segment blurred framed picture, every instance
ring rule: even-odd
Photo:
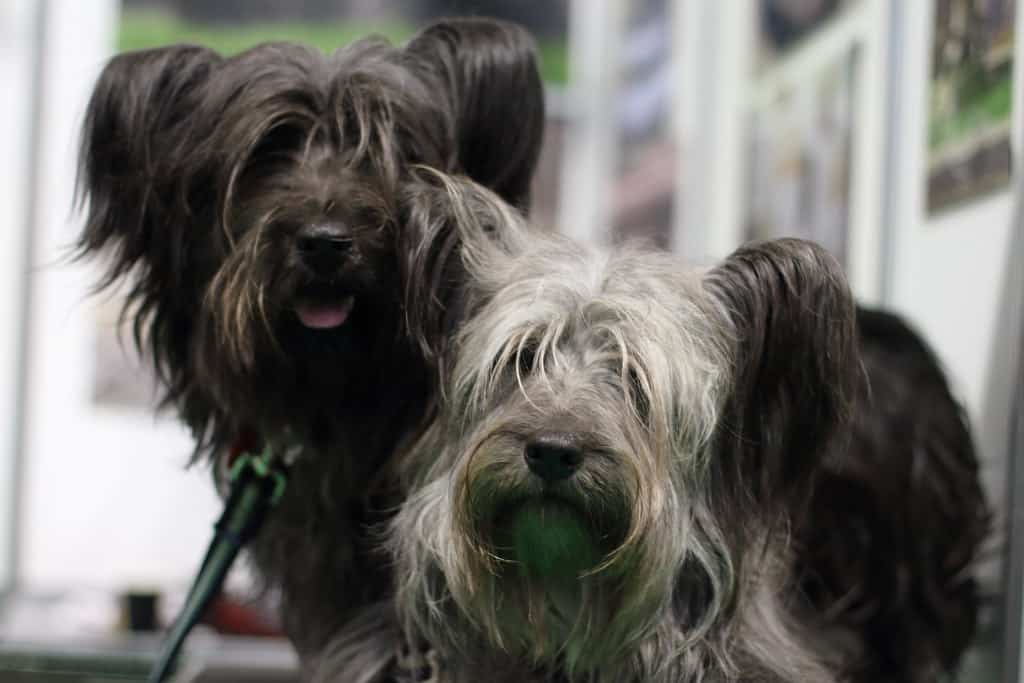
[[[266,41],[289,41],[298,42],[330,54],[339,48],[372,35],[381,37],[397,45],[405,42],[427,23],[442,18],[461,16],[487,16],[520,23],[536,40],[545,83],[563,85],[568,81],[568,0],[310,0],[121,0],[117,40],[119,51],[142,49],[184,42],[203,45],[228,56]]]
[[[749,117],[745,236],[749,240],[791,236],[814,240],[826,247],[844,264],[848,261],[852,166],[852,153],[855,134],[855,110],[859,49],[852,46],[838,58],[826,64],[810,78],[790,81],[777,90],[773,98],[752,110]]]
[[[928,130],[927,205],[930,214],[1006,187],[1010,180],[1015,0],[936,0],[935,6]]]

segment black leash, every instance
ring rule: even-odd
[[[163,683],[174,668],[178,654],[188,634],[202,616],[213,597],[217,595],[229,570],[242,547],[257,533],[268,512],[279,502],[287,484],[288,464],[285,457],[276,457],[269,443],[260,454],[242,453],[231,467],[229,479],[231,486],[222,515],[216,524],[213,538],[179,615],[164,640],[159,657],[150,672],[146,683]]]

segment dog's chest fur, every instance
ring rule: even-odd
[[[280,590],[283,626],[301,654],[315,653],[357,607],[384,599],[393,588],[387,558],[377,550],[373,530],[385,521],[389,511],[397,505],[399,493],[390,474],[402,429],[422,408],[422,401],[396,398],[388,411],[383,404],[376,418],[356,415],[340,420],[353,423],[330,432],[326,441],[306,445],[291,469],[287,493],[251,547],[252,560],[268,588]]]

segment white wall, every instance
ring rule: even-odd
[[[35,3],[31,0],[9,0],[0,4],[0,80],[7,95],[0,111],[0,130],[5,132],[4,154],[0,156],[0,235],[3,239],[0,255],[0,589],[9,583],[12,577],[15,497],[16,454],[20,413],[21,348],[26,277],[27,202],[30,153],[30,116],[33,99],[32,77],[35,36]]]
[[[31,335],[29,413],[22,514],[19,526],[21,553],[20,579],[28,588],[121,587],[128,583],[152,586],[187,581],[202,555],[218,505],[207,473],[183,471],[192,441],[173,418],[158,420],[144,413],[101,411],[90,402],[94,303],[85,294],[97,275],[92,269],[66,263],[67,248],[80,229],[80,221],[71,212],[78,130],[93,81],[112,50],[117,11],[116,0],[51,0],[47,9],[41,121],[40,182],[35,198],[38,207]]]

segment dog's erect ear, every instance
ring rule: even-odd
[[[415,67],[426,70],[429,82],[436,82],[444,90],[437,95],[446,98],[453,116],[460,168],[444,170],[464,174],[495,192],[510,204],[524,210],[528,207],[531,180],[538,160],[545,119],[544,92],[538,68],[534,42],[525,29],[512,23],[482,18],[464,18],[439,21],[422,30],[406,47]]]
[[[122,54],[111,59],[98,78],[87,110],[82,133],[76,200],[86,211],[86,223],[77,244],[79,257],[104,256],[108,270],[100,283],[101,289],[130,274],[132,283],[124,310],[133,318],[136,343],[146,338],[156,363],[175,394],[185,362],[189,327],[199,298],[197,269],[202,237],[194,233],[197,227],[190,201],[202,183],[185,161],[203,135],[203,123],[190,116],[201,100],[204,86],[221,57],[201,47],[177,46]]]
[[[113,259],[105,285],[137,266],[171,276],[183,274],[184,263],[180,262],[185,227],[180,223],[186,200],[179,165],[202,123],[190,119],[201,89],[220,56],[206,49],[192,46],[177,46],[122,54],[111,59],[102,72],[91,96],[82,132],[77,193],[79,202],[87,205],[87,222],[78,244],[84,254],[106,250]]]
[[[494,193],[469,179],[451,176],[429,169],[418,169],[415,181],[408,184],[402,199],[403,229],[399,233],[404,302],[407,330],[428,360],[439,365],[443,362],[458,323],[471,313],[476,295],[473,284],[480,280],[479,274],[489,272],[494,255],[516,250],[516,244],[528,238],[520,214]]]
[[[775,503],[802,498],[826,449],[844,437],[860,367],[855,330],[855,309],[849,287],[837,261],[820,246],[803,240],[783,239],[743,246],[707,275],[704,286],[726,311],[735,333],[733,386],[717,438],[720,454],[713,466],[722,479],[720,483],[733,493],[732,503],[746,499],[775,508]]]

